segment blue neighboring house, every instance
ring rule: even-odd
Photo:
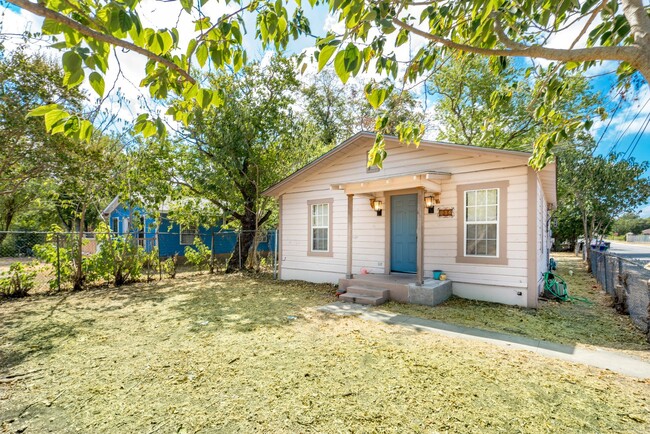
[[[214,254],[230,254],[235,249],[238,235],[236,231],[230,230],[222,230],[220,224],[212,227],[186,228],[167,218],[167,209],[160,209],[161,220],[159,225],[147,210],[137,207],[130,207],[126,204],[120,202],[118,197],[115,197],[102,213],[102,217],[109,226],[112,233],[121,236],[131,234],[148,253],[158,246],[160,257],[167,257],[175,255],[183,256],[187,246],[192,246],[196,236],[200,237],[203,243],[209,247],[212,243],[212,238],[214,233]],[[275,247],[275,231],[269,231],[265,240],[258,245],[258,251],[264,252],[273,251]],[[136,220],[140,220],[137,226],[130,223]]]

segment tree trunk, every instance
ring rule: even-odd
[[[3,219],[2,233],[0,233],[0,245],[4,241],[7,235],[7,231],[9,230],[11,223],[13,219],[14,213],[12,210],[8,210]]]
[[[226,273],[232,273],[246,268],[247,261],[251,246],[253,245],[257,228],[257,223],[256,214],[248,209],[240,220],[239,218],[241,229],[235,249],[228,262],[226,269]]]
[[[585,259],[587,263],[587,272],[591,273],[592,269],[591,264],[591,233],[589,229],[588,217],[584,214],[582,218],[583,222],[584,242],[583,254]]]
[[[82,210],[78,226],[78,234],[76,257],[76,263],[74,279],[73,284],[73,290],[78,291],[83,289],[85,278],[83,271],[82,263],[83,257],[82,251],[83,245],[83,240],[84,234],[83,230],[86,212],[86,206],[85,203],[82,207]]]

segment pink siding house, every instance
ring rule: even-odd
[[[394,138],[386,137],[387,158],[381,170],[366,167],[367,154],[373,143],[374,133],[359,133],[264,192],[278,199],[280,212],[279,237],[280,279],[338,283],[348,293],[341,298],[375,305],[387,299],[432,305],[442,301],[452,293],[460,297],[536,308],[542,282],[542,272],[547,271],[550,247],[549,212],[556,204],[556,168],[553,162],[538,173],[527,165],[530,153],[482,148],[424,140],[419,147],[402,145]],[[433,279],[435,269],[443,271],[449,280],[442,281]]]

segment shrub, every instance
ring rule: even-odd
[[[54,233],[47,234],[45,243],[36,245],[33,248],[35,256],[39,259],[51,265],[56,269],[58,264],[61,281],[62,283],[69,282],[73,283],[75,272],[74,247],[71,248],[67,246],[76,246],[74,239],[74,235],[57,233],[62,229],[55,226],[51,228]],[[48,282],[51,289],[57,289],[58,285],[56,277]],[[57,255],[57,242],[59,246]]]
[[[205,270],[210,263],[211,253],[210,248],[203,243],[200,237],[196,237],[194,241],[193,246],[187,246],[185,249],[185,257],[188,263],[196,267],[199,272]]]
[[[158,249],[157,247],[150,252],[144,252],[142,256],[143,256],[143,267],[146,271],[146,281],[149,282],[155,279],[153,273],[161,267],[161,263]]]
[[[9,271],[7,271],[0,273],[0,295],[8,297],[21,297],[26,296],[31,289],[33,289],[37,272],[34,268],[36,264],[35,263],[27,264],[16,262],[10,265]]]
[[[162,270],[169,278],[174,279],[176,275],[177,270],[178,258],[178,254],[174,254],[174,255],[159,263]]]
[[[148,256],[142,247],[140,247],[130,235],[124,236],[113,236],[110,231],[107,225],[101,222],[96,236],[98,244],[98,251],[89,262],[94,263],[96,267],[94,271],[96,275],[107,279],[112,279],[113,283],[118,286],[138,280],[141,276],[143,267]]]

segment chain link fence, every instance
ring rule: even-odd
[[[229,260],[234,261],[234,268],[246,268],[271,272],[276,276],[277,264],[277,231],[201,231],[192,232],[156,232],[138,231],[123,235],[95,232],[75,233],[22,231],[0,232],[0,296],[19,296],[31,292],[41,292],[97,285],[119,285],[139,281],[148,281],[192,275],[198,272],[224,272]],[[242,252],[244,241],[250,242],[251,246],[247,252]]]
[[[650,342],[650,270],[646,269],[642,262],[622,258],[614,254],[591,250],[591,261],[592,273],[605,291],[613,297],[615,307],[619,313],[629,314],[634,324],[643,332],[647,334]]]

